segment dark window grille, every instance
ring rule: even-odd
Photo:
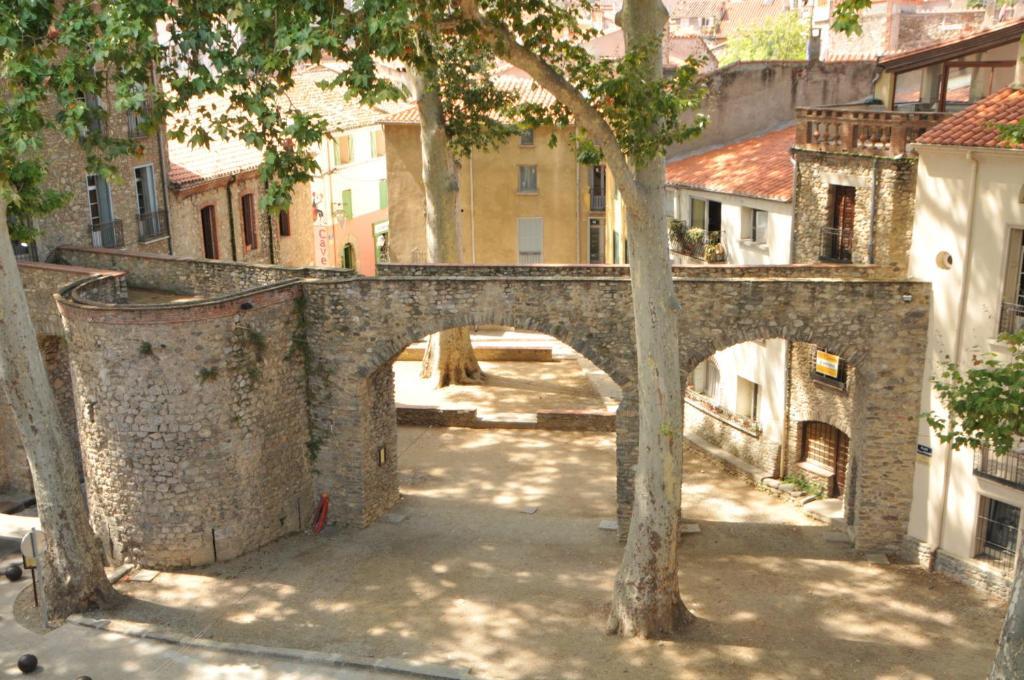
[[[830,191],[831,216],[829,225],[822,230],[821,256],[823,260],[847,263],[852,262],[853,239],[855,212],[855,189],[852,187],[832,185]]]
[[[12,242],[16,261],[27,262],[31,262],[38,261],[38,254],[36,244],[33,242]]]
[[[979,514],[974,557],[991,562],[998,568],[1008,573],[1013,569],[1016,559],[1019,532],[1020,508],[983,496]]]
[[[975,450],[974,461],[974,475],[986,478],[1020,489],[1024,490],[1024,447],[1000,456],[987,449]]]
[[[167,236],[168,232],[168,215],[166,210],[157,210],[152,212],[143,213],[138,216],[140,241],[146,241]]]
[[[1024,328],[1024,304],[1017,304],[1004,302],[1001,309],[999,331],[1001,333],[1013,333]]]

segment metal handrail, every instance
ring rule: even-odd
[[[108,222],[95,222],[88,225],[90,240],[97,232],[100,236],[100,247],[109,248],[120,248],[124,247],[123,223],[120,219],[114,219]]]
[[[834,227],[822,227],[821,232],[820,258],[825,261],[852,263],[852,254],[853,248],[852,235],[850,231]]]
[[[139,235],[140,240],[150,240],[166,236],[168,232],[168,215],[166,210],[159,210],[138,215]]]

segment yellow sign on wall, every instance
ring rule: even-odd
[[[815,371],[820,374],[835,379],[839,379],[839,366],[841,360],[839,356],[825,352],[821,350],[816,350]]]

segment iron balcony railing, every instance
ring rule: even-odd
[[[978,520],[977,533],[975,539],[975,558],[987,561],[995,567],[1007,574],[1011,574],[1016,569],[1020,516],[1020,510],[989,498],[983,497]]]
[[[826,227],[821,229],[821,259],[826,261],[848,263],[852,261],[852,231],[839,228]]]
[[[123,225],[121,219],[115,219],[107,222],[92,223],[88,225],[90,236],[94,245],[98,247],[109,248],[120,248],[124,247]]]
[[[905,154],[907,146],[927,130],[945,118],[947,114],[932,112],[907,112],[887,110],[880,107],[839,107],[797,108],[797,123],[796,147],[819,151],[848,152],[884,156],[899,156]]]
[[[166,210],[159,210],[152,212],[138,215],[139,233],[139,237],[141,241],[145,241],[163,237],[167,235],[168,231],[168,216]]]
[[[1024,449],[1014,451],[1000,456],[986,449],[982,449],[975,452],[974,461],[974,474],[1015,488],[1024,490]]]
[[[1014,333],[1024,328],[1024,304],[1019,304],[1004,302],[1001,309],[999,328],[999,333]]]
[[[543,262],[542,252],[520,251],[518,264],[523,265],[527,265],[542,264]]]
[[[590,210],[594,212],[603,212],[606,208],[605,196],[602,194],[590,194],[589,200],[590,202]]]

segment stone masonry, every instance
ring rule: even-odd
[[[638,437],[630,282],[612,267],[386,267],[381,277],[364,278],[337,271],[310,272],[224,263],[197,263],[81,248],[60,251],[65,261],[119,270],[154,287],[160,278],[217,282],[222,291],[199,301],[154,305],[130,305],[90,300],[89,290],[103,281],[94,277],[58,297],[66,333],[93,522],[113,556],[162,567],[200,564],[240,554],[305,525],[319,492],[330,493],[332,519],[360,527],[377,519],[398,500],[397,428],[390,363],[406,346],[432,332],[464,325],[504,325],[551,334],[588,358],[621,386],[624,395],[616,417],[619,520],[623,538],[630,518]],[[863,268],[860,280],[837,280],[835,267],[759,267],[757,274],[733,267],[690,267],[677,274],[683,375],[716,350],[757,338],[781,338],[836,348],[856,368],[866,396],[855,404],[851,455],[858,458],[853,533],[858,549],[896,550],[906,534],[917,430],[916,407],[924,357],[929,298],[927,285],[885,277],[883,268]],[[231,279],[250,284],[226,293]]]

